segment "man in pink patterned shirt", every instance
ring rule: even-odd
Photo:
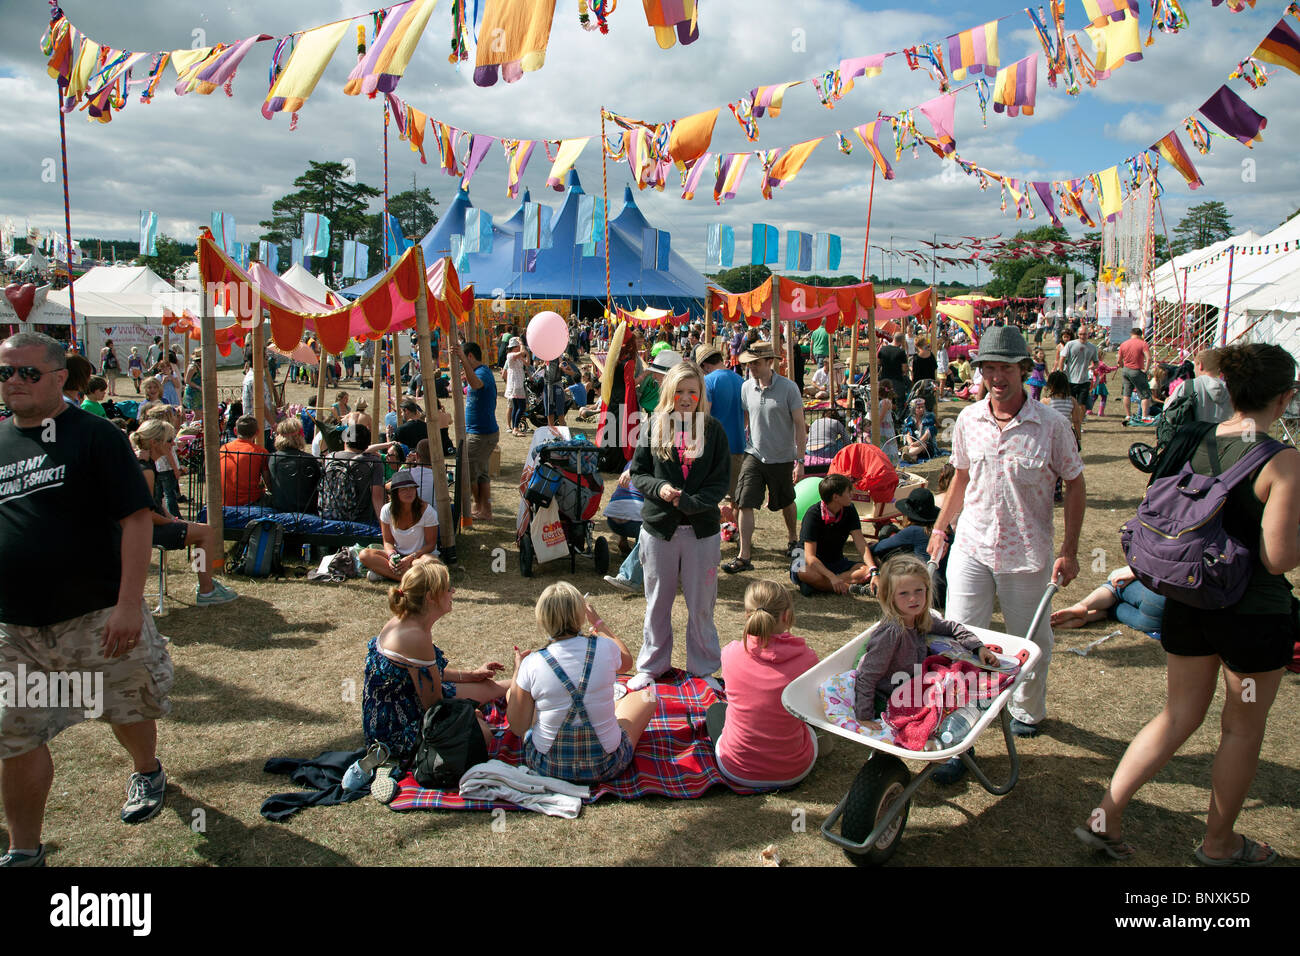
[[[1077,549],[1085,505],[1083,465],[1068,421],[1050,408],[1029,400],[1023,385],[1032,367],[1025,341],[1018,329],[1006,326],[991,328],[980,341],[977,361],[982,367],[988,397],[962,410],[954,429],[952,463],[957,471],[930,540],[929,554],[937,562],[947,549],[949,526],[955,514],[961,514],[947,567],[948,590],[945,618],[971,626],[989,627],[996,592],[1009,633],[1022,635],[1028,630],[1038,603],[1051,579],[1067,586],[1078,574]],[[1036,669],[1018,687],[1009,706],[1015,734],[1033,737],[1046,712],[1047,673],[1054,638],[1045,617],[1035,635],[1027,635],[1044,650]],[[1065,482],[1064,539],[1053,560],[1053,492],[1058,477]]]

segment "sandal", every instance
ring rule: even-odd
[[[1210,858],[1204,851],[1203,846],[1198,846],[1194,853],[1195,859],[1204,866],[1215,867],[1230,867],[1241,866],[1252,867],[1269,865],[1278,858],[1278,852],[1265,843],[1261,844],[1243,835],[1241,847],[1233,854],[1226,858]],[[1256,852],[1259,848],[1268,850],[1264,858],[1256,858]]]
[[[744,571],[753,571],[753,565],[752,560],[736,557],[726,564],[722,565],[722,569],[729,574],[733,574]]]
[[[1108,838],[1085,827],[1080,826],[1075,828],[1073,832],[1078,839],[1087,846],[1105,854],[1114,860],[1124,860],[1133,857],[1136,853],[1135,849],[1118,838]]]

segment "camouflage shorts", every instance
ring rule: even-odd
[[[114,609],[110,607],[46,627],[12,625],[0,622],[0,759],[20,756],[48,742],[63,730],[87,719],[99,719],[118,725],[159,718],[170,712],[169,692],[173,682],[173,669],[165,638],[161,636],[147,607],[142,603],[142,629],[138,645],[118,658],[106,657],[101,647],[102,632]]]

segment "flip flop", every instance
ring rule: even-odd
[[[1195,859],[1204,866],[1213,867],[1234,867],[1241,866],[1250,867],[1265,866],[1274,862],[1278,857],[1277,851],[1272,848],[1267,844],[1261,844],[1243,835],[1241,848],[1228,858],[1211,858],[1204,851],[1203,846],[1198,846],[1194,852]],[[1261,848],[1267,849],[1268,853],[1261,859],[1256,859],[1256,850]]]
[[[1134,848],[1121,840],[1104,837],[1083,826],[1074,828],[1074,835],[1087,846],[1102,853],[1115,860],[1124,860],[1133,857],[1136,853]]]

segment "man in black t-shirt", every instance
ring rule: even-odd
[[[796,554],[791,565],[790,577],[806,597],[817,592],[865,594],[868,582],[875,571],[866,565],[867,544],[860,528],[860,520],[851,498],[851,481],[847,476],[836,474],[822,479],[819,485],[820,502],[810,506],[804,514],[800,532],[801,552]],[[855,562],[844,557],[843,549],[850,536],[862,560]]]
[[[907,371],[908,356],[905,348],[906,334],[900,331],[894,335],[892,344],[883,346],[878,352],[879,376],[881,381],[890,382],[895,391],[895,403],[896,407],[907,398],[910,387]]]
[[[21,333],[0,344],[0,394],[15,415],[0,424],[0,783],[9,835],[9,852],[0,856],[0,866],[43,866],[42,821],[54,770],[47,743],[62,730],[86,719],[106,719],[134,762],[122,821],[140,823],[162,809],[166,777],[156,756],[156,718],[168,714],[173,665],[142,598],[152,541],[152,498],[125,436],[113,425],[62,401],[66,359],[59,342],[38,333]],[[38,686],[46,690],[40,699],[28,696]]]

